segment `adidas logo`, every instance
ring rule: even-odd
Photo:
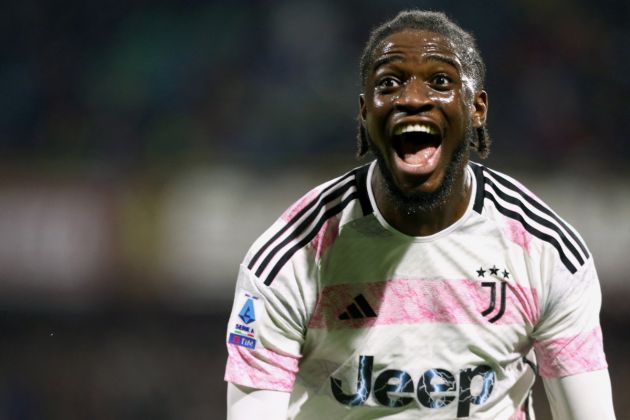
[[[340,320],[357,319],[373,317],[376,317],[377,315],[361,293],[354,298],[354,302],[347,307],[345,312],[341,313],[338,318]]]

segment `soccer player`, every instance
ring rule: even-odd
[[[542,376],[554,419],[614,419],[610,383],[599,324],[601,295],[593,257],[576,231],[514,178],[468,160],[471,148],[484,158],[490,149],[486,123],[488,96],[484,88],[484,66],[473,37],[440,13],[407,10],[373,31],[360,61],[362,92],[359,97],[359,154],[370,151],[377,159],[313,189],[286,211],[252,246],[241,265],[227,335],[228,418],[233,419],[393,419],[426,418],[533,419],[531,391],[536,374]]]

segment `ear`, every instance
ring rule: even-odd
[[[472,120],[472,124],[475,129],[482,127],[486,121],[488,106],[488,96],[486,91],[482,90],[475,93],[472,106],[473,107]]]
[[[365,128],[367,113],[365,95],[365,94],[361,93],[360,95],[359,93],[359,114],[361,122]]]

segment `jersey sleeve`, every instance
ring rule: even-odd
[[[599,313],[601,305],[601,294],[598,276],[591,256],[574,274],[569,273],[560,263],[556,265],[545,289],[547,294],[541,318],[533,333],[534,345],[541,376],[546,379],[563,377],[605,369],[607,365],[603,347],[602,333],[599,322]]]
[[[244,265],[240,267],[232,311],[230,316],[227,333],[228,358],[225,376],[226,381],[252,388],[291,392],[298,368],[306,318],[305,306],[290,263],[286,265],[272,285],[266,285]]]

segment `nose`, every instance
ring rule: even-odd
[[[395,101],[395,106],[398,110],[410,113],[417,113],[425,111],[433,107],[433,101],[429,92],[429,86],[419,80],[412,78],[407,81],[404,86],[399,95]]]

